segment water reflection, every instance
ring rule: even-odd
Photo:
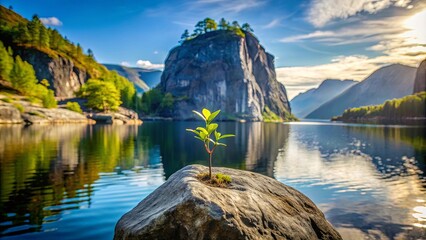
[[[120,216],[132,208],[176,171],[186,165],[195,163],[207,164],[207,155],[200,142],[184,130],[200,124],[195,122],[152,122],[137,126],[86,126],[78,125],[56,126],[33,126],[26,128],[20,126],[0,127],[0,159],[1,201],[0,237],[63,239],[112,238],[114,226]],[[221,123],[220,131],[224,133],[235,133],[237,137],[226,139],[227,147],[218,149],[213,156],[213,166],[223,166],[258,172],[275,178],[298,189],[310,197],[325,213],[327,218],[348,239],[426,238],[426,161],[425,128],[377,127],[346,124],[307,124]]]
[[[318,125],[292,125],[288,141],[276,161],[275,177],[279,180],[295,187],[303,192],[313,199],[325,213],[327,217],[339,230],[346,239],[358,239],[367,237],[376,239],[397,238],[407,238],[425,236],[424,221],[417,210],[422,210],[426,199],[426,181],[424,176],[425,166],[424,162],[426,147],[422,128],[395,128],[348,126]]]
[[[93,200],[94,191],[106,187],[99,182],[103,173],[116,173],[116,175],[126,175],[140,172],[140,168],[155,168],[156,162],[152,163],[149,159],[160,159],[149,155],[152,149],[146,149],[141,141],[136,141],[138,128],[133,126],[128,127],[68,125],[70,126],[41,126],[24,128],[20,126],[0,127],[0,149],[1,203],[0,207],[1,217],[0,231],[2,235],[10,235],[23,234],[38,231],[44,231],[45,224],[59,221],[63,218],[63,214],[74,210],[91,208]],[[164,181],[162,169],[158,177],[154,177],[149,181],[158,180],[148,185],[159,185]],[[151,174],[140,174],[132,179],[138,182],[146,180]]]
[[[251,123],[239,124],[226,122],[221,124],[219,131],[225,133],[235,133],[237,137],[226,139],[225,143],[229,146],[225,148],[218,148],[215,152],[213,158],[213,166],[221,166],[230,167],[258,172],[273,177],[274,163],[278,155],[279,148],[287,141],[288,131],[288,127],[280,124],[273,124]],[[202,164],[206,165],[208,162],[208,156],[203,147],[202,143],[195,139],[192,135],[185,131],[186,128],[193,128],[201,123],[198,122],[155,122],[151,123],[147,123],[141,129],[139,139],[145,139],[149,147],[158,146],[167,178],[176,171],[189,164]]]

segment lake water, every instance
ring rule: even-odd
[[[89,126],[77,125],[24,127],[20,126],[0,127],[1,218],[0,225],[0,238],[9,239],[111,239],[118,219],[159,186],[174,172],[188,164],[207,164],[207,156],[200,143],[183,129],[196,127],[197,122],[147,122],[140,126]],[[235,133],[236,137],[225,140],[229,147],[217,150],[214,155],[213,166],[224,166],[257,172],[274,178],[301,191],[315,202],[330,221],[346,239],[407,239],[426,238],[426,145],[425,128],[417,127],[359,125],[318,122],[302,122],[289,124],[263,123],[221,123],[220,131],[224,133]]]

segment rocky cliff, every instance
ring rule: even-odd
[[[276,78],[273,56],[265,51],[256,38],[251,33],[247,33],[242,38],[231,31],[219,30],[200,35],[194,39],[185,41],[182,45],[171,50],[165,62],[165,67],[159,87],[161,91],[171,93],[176,99],[173,109],[173,117],[177,119],[185,119],[193,117],[191,110],[199,110],[205,107],[215,110],[222,109],[222,119],[242,119],[252,121],[263,121],[266,112],[271,111],[283,119],[289,118],[290,108],[285,88]]]
[[[17,48],[15,50],[16,54],[21,56],[22,59],[30,63],[33,67],[35,71],[37,79],[41,80],[44,79],[49,80],[50,88],[55,91],[55,96],[61,98],[75,97],[75,92],[79,90],[82,85],[90,78],[89,74],[84,69],[77,67],[71,59],[59,56],[51,56],[44,52],[30,48]]]
[[[422,91],[426,91],[426,59],[422,61],[419,66],[416,73],[416,76],[414,84],[414,89],[413,93],[422,92]]]
[[[232,176],[232,183],[226,188],[213,187],[198,180],[197,174],[207,171],[207,167],[199,165],[191,165],[181,169],[170,177],[168,181],[158,188],[118,221],[116,226],[114,239],[254,239],[342,239],[340,235],[325,218],[323,214],[308,197],[294,189],[279,182],[275,179],[251,172],[224,168],[213,168],[213,172],[219,172]]]

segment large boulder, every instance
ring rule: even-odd
[[[183,168],[174,174],[162,185],[121,218],[116,226],[114,239],[270,239],[341,239],[340,235],[325,218],[323,214],[310,199],[298,191],[271,178],[252,172],[223,168],[213,168],[213,172],[220,172],[232,176],[232,182],[228,188],[214,187],[199,181],[196,177],[198,173],[208,171],[207,167],[196,165],[191,165]]]
[[[224,30],[219,30],[203,34],[193,39],[185,41],[182,45],[171,50],[165,62],[165,66],[159,86],[160,91],[173,94],[176,100],[172,110],[172,117],[178,119],[185,119],[193,117],[192,110],[200,110],[205,107],[215,110],[222,109],[221,118],[231,120],[242,119],[256,121],[263,120],[263,114],[272,112],[284,119],[288,117],[290,110],[289,103],[284,85],[277,81],[276,76],[273,55],[266,52],[255,36],[247,32],[243,38],[230,31]]]

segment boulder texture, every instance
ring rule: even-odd
[[[213,110],[220,109],[226,114],[221,114],[222,120],[231,120],[242,119],[252,121],[259,121],[263,120],[262,114],[270,110],[284,120],[290,112],[289,103],[284,85],[277,81],[276,76],[273,56],[266,52],[257,39],[250,33],[246,32],[245,37],[240,37],[231,31],[219,30],[206,33],[191,40],[187,40],[181,45],[171,50],[165,62],[165,68],[161,78],[159,89],[172,94],[176,100],[172,111],[174,119],[187,119],[193,117],[192,110],[200,110],[205,107]]]
[[[213,172],[220,172],[232,176],[232,182],[228,188],[213,187],[200,182],[196,177],[197,173],[209,171],[207,167],[196,165],[190,165],[173,174],[167,181],[121,218],[116,225],[114,239],[254,239],[341,239],[340,235],[325,218],[323,213],[318,209],[312,201],[300,192],[273,179],[256,173],[225,168],[213,168]]]
[[[53,89],[57,98],[66,98],[75,97],[75,94],[80,88],[90,77],[86,70],[76,66],[72,60],[59,56],[54,57],[35,49],[27,48],[19,48],[15,51],[24,60],[30,63],[33,67],[35,71],[37,79],[41,80],[44,79],[48,80],[51,89]]]
[[[426,91],[426,59],[422,61],[419,66],[416,73],[416,76],[414,84],[414,89],[413,93],[417,93],[419,92]]]

